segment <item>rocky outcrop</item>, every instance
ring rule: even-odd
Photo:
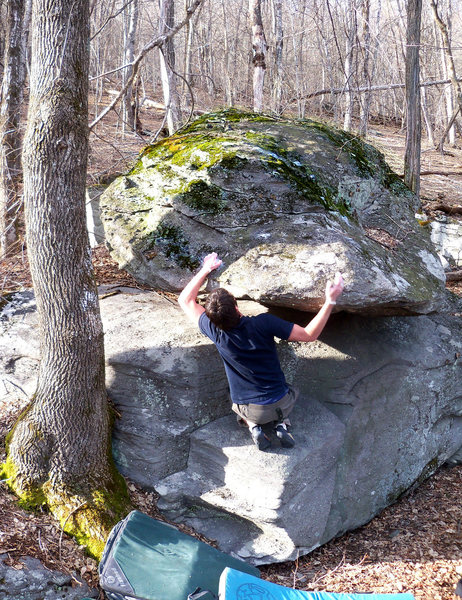
[[[114,434],[114,453],[121,472],[160,493],[159,505],[168,516],[187,523],[218,542],[219,547],[255,563],[288,560],[366,522],[415,483],[431,474],[441,464],[452,459],[462,445],[462,309],[460,301],[443,314],[413,317],[366,318],[343,313],[332,317],[320,340],[311,344],[279,343],[280,358],[288,379],[301,389],[301,398],[293,413],[293,432],[297,442],[293,450],[283,450],[275,440],[270,452],[258,452],[246,430],[239,427],[229,409],[225,374],[213,345],[188,322],[174,302],[155,293],[114,289],[101,291],[100,300],[105,332],[108,389],[119,413]],[[1,391],[13,397],[34,387],[33,376],[38,357],[33,300],[29,295],[10,305],[2,312],[0,346]],[[251,314],[266,309],[249,301],[240,304],[241,312]],[[291,310],[279,314],[302,323],[308,316]]]
[[[343,315],[333,319],[319,342],[309,345],[280,343],[282,363],[289,380],[297,383],[302,393],[292,418],[296,447],[290,451],[274,447],[270,453],[264,454],[250,446],[247,432],[238,430],[231,417],[225,417],[195,432],[191,437],[191,449],[187,470],[164,479],[155,487],[161,495],[159,507],[170,516],[193,525],[197,530],[219,541],[223,548],[256,563],[293,559],[343,532],[364,524],[416,482],[422,480],[453,455],[462,444],[462,328],[459,316],[400,317],[368,319]],[[225,527],[226,519],[230,514],[234,525]]]
[[[419,202],[390,169],[378,151],[351,135],[312,121],[288,121],[260,115],[251,115],[230,110],[202,117],[186,129],[146,149],[133,169],[113,182],[101,197],[101,212],[107,241],[114,259],[140,281],[165,290],[181,290],[205,254],[215,249],[224,261],[224,268],[213,274],[212,285],[223,285],[238,297],[251,299],[269,306],[282,306],[315,312],[322,303],[326,280],[341,270],[347,284],[337,309],[364,314],[379,315],[432,312],[439,307],[444,293],[444,272],[427,230],[414,217]]]
[[[28,557],[22,557],[18,564],[12,567],[7,564],[8,554],[0,554],[0,599],[5,600],[80,600],[85,596],[89,598],[98,598],[99,594],[98,590],[89,588],[87,584],[76,575],[67,575],[59,571],[53,571],[45,567],[39,560]]]

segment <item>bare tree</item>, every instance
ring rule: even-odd
[[[185,39],[184,62],[184,69],[183,73],[184,81],[185,85],[192,85],[191,76],[191,58],[192,46],[194,34],[194,21],[190,19],[186,24],[185,29]],[[190,0],[185,0],[185,9],[187,10],[190,5]]]
[[[273,107],[273,111],[278,114],[282,111],[282,82],[283,76],[282,67],[283,45],[283,39],[282,0],[273,0],[272,5],[273,28],[274,42],[274,62],[272,99]]]
[[[122,129],[128,128],[133,132],[136,128],[135,105],[133,98],[133,87],[132,83],[127,83],[130,79],[134,80],[134,69],[133,62],[135,54],[135,45],[138,21],[139,7],[138,0],[130,0],[126,5],[123,14],[123,39],[124,43],[123,64],[124,64],[122,86],[128,85],[122,99]]]
[[[371,84],[370,61],[371,47],[370,16],[370,0],[362,0],[362,38],[363,42],[362,46],[363,54],[363,65],[362,69],[364,85],[370,88]],[[369,89],[362,97],[360,101],[360,113],[359,134],[363,136],[367,134],[370,109],[370,104],[371,94]]]
[[[352,127],[352,121],[354,104],[353,79],[355,66],[354,62],[356,57],[355,47],[357,39],[357,9],[356,4],[357,0],[349,0],[347,16],[346,46],[344,67],[345,83],[345,103],[344,122],[343,126],[346,131],[350,131]]]
[[[462,89],[457,74],[451,46],[447,24],[443,21],[439,13],[437,0],[430,0],[432,10],[435,21],[440,30],[447,62],[447,70],[455,93],[457,105],[457,112],[453,113],[453,119],[455,120],[457,113],[462,110]],[[444,135],[439,148],[441,148],[445,137]],[[444,134],[447,135],[448,131],[447,129]]]
[[[439,31],[439,38],[436,45],[441,45],[440,49],[442,73],[444,79],[450,78],[450,60],[447,54],[446,47],[451,48],[451,21],[452,13],[450,0],[448,0],[445,19],[446,31],[447,35],[443,35],[438,19],[435,19],[435,24]],[[446,114],[448,123],[454,113],[454,88],[451,84],[444,87],[444,92],[446,107]],[[452,126],[448,128],[448,139],[450,144],[454,147],[456,140],[456,129],[453,123]],[[441,22],[443,22],[444,15],[441,15]]]
[[[18,186],[21,173],[21,136],[20,127],[24,85],[26,76],[26,50],[28,37],[31,5],[30,0],[7,0],[6,36],[3,78],[1,91],[0,114],[0,257],[6,255],[13,247],[17,239],[17,216],[21,205]]]
[[[404,181],[412,191],[419,195],[420,191],[420,165],[421,143],[421,113],[420,90],[420,64],[419,60],[422,0],[408,0],[407,7],[407,36],[406,65],[406,95],[407,117],[406,140],[404,162]]]
[[[231,80],[230,65],[231,56],[230,55],[230,48],[228,27],[226,6],[224,0],[222,0],[221,3],[223,26],[224,63],[224,73],[225,95],[225,101],[228,106],[233,106],[234,100],[233,95],[233,85]]]
[[[174,133],[181,125],[182,120],[181,115],[180,98],[177,90],[175,68],[175,51],[173,38],[169,37],[159,48],[159,53],[161,73],[161,77],[166,113],[167,126],[170,135]],[[160,0],[159,13],[159,34],[163,35],[170,32],[174,26],[174,0]]]
[[[74,535],[96,556],[100,555],[110,529],[130,508],[124,480],[116,473],[112,460],[109,410],[105,385],[103,331],[85,221],[85,193],[88,139],[88,74],[89,0],[51,0],[35,0],[33,7],[33,26],[29,113],[23,153],[26,226],[28,252],[38,312],[41,356],[37,389],[28,407],[19,418],[10,434],[4,471],[10,486],[24,501],[33,506],[47,504],[64,529]]]
[[[249,0],[249,13],[252,35],[252,45],[253,55],[252,60],[254,68],[253,73],[253,108],[255,112],[261,112],[263,109],[263,95],[266,65],[267,44],[263,26],[261,11],[261,0]]]
[[[132,74],[119,92],[115,97],[90,124],[90,130],[94,128],[105,116],[108,112],[112,110],[122,98],[128,88],[132,83],[135,75],[140,64],[148,53],[155,48],[161,47],[168,39],[172,37],[186,25],[196,10],[200,5],[203,0],[192,0],[191,5],[187,8],[186,13],[182,21],[178,23],[167,33],[160,35],[146,43],[134,59],[132,64],[133,68]],[[120,70],[120,67],[111,71],[112,72]]]

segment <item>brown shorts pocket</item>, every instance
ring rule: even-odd
[[[273,421],[278,421],[282,418],[286,418],[293,409],[299,395],[299,391],[295,388],[289,386],[289,390],[287,394],[283,396],[280,400],[272,404],[232,404],[232,410],[237,414],[245,419],[258,424],[264,424]]]

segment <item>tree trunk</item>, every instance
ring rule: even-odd
[[[345,103],[344,124],[343,126],[346,131],[350,131],[352,127],[352,122],[354,102],[354,96],[352,90],[355,52],[354,51],[355,41],[357,38],[357,27],[356,4],[356,0],[349,0],[346,46],[344,69],[345,83]]]
[[[183,95],[186,91],[186,81],[190,86],[194,86],[193,85],[191,74],[191,60],[192,44],[194,32],[194,24],[193,20],[189,20],[186,26],[185,39],[184,62],[184,69],[183,76],[185,80],[183,88]],[[190,0],[185,0],[185,9],[188,9],[190,5]]]
[[[440,30],[447,61],[446,63],[448,72],[454,91],[459,109],[462,113],[462,90],[457,75],[449,36],[448,27],[441,18],[438,12],[437,0],[431,0],[431,5],[435,21]]]
[[[30,14],[30,0],[9,0],[7,4],[7,30],[4,63],[4,68],[1,92],[0,117],[0,258],[4,256],[12,249],[17,239],[17,216],[21,205],[18,192],[18,185],[21,174],[21,147],[20,118],[23,99],[23,92],[26,73],[26,51]]]
[[[272,97],[273,105],[273,110],[276,114],[280,114],[282,111],[282,80],[283,76],[282,69],[283,41],[282,1],[283,0],[273,0],[272,8],[273,12],[273,24],[274,46],[274,64],[273,87]]]
[[[181,127],[181,117],[180,100],[176,85],[175,74],[175,52],[173,43],[173,39],[169,39],[159,50],[160,66],[164,100],[166,108],[166,117],[169,134],[171,135]],[[173,0],[160,0],[159,31],[161,35],[172,29],[174,25],[174,4]]]
[[[302,88],[302,82],[303,78],[301,72],[301,63],[299,51],[302,45],[301,40],[292,35],[293,63],[293,69],[295,81],[295,91],[297,102],[297,114],[298,118],[304,118],[304,106]],[[292,32],[296,32],[299,25],[298,20],[300,18],[300,14],[295,12],[295,8],[292,4],[290,8],[291,28]],[[297,17],[297,22],[296,24],[295,17]]]
[[[88,136],[88,66],[89,12],[88,0],[53,0],[35,0],[33,11],[33,29],[29,112],[23,152],[25,209],[28,253],[38,311],[41,355],[37,390],[30,404],[17,421],[9,437],[6,462],[2,469],[12,489],[30,506],[47,504],[64,529],[75,536],[95,557],[100,555],[111,527],[127,512],[129,504],[124,482],[113,466],[111,452],[110,420],[105,386],[103,332],[85,222],[85,194]]]
[[[253,110],[260,113],[263,109],[263,93],[266,68],[266,62],[267,44],[264,31],[261,14],[261,0],[249,0],[249,12],[252,35],[252,52],[253,50],[252,62],[254,67],[253,74]]]
[[[371,84],[371,76],[369,67],[370,63],[370,56],[371,46],[370,41],[371,37],[370,30],[370,0],[362,0],[363,41],[363,77],[364,83],[368,90],[363,97],[359,99],[360,105],[360,113],[359,134],[363,136],[367,136],[371,96],[370,88]]]
[[[138,0],[132,0],[126,5],[123,17],[123,28],[124,46],[123,65],[130,65],[123,68],[122,77],[122,86],[124,87],[133,73],[133,64],[135,53],[135,44],[139,9]],[[126,128],[132,131],[136,131],[135,105],[133,101],[133,85],[129,84],[122,100],[122,127],[124,132]]]
[[[427,104],[426,92],[425,87],[421,87],[421,107],[424,120],[426,128],[428,142],[432,148],[435,144],[432,125],[428,109]]]
[[[229,38],[225,0],[221,0],[221,4],[223,24],[223,39],[224,61],[224,73],[223,73],[225,93],[225,102],[227,106],[233,106],[234,101],[233,98],[233,88],[230,73],[230,49]]]
[[[407,9],[407,41],[406,64],[406,93],[407,121],[404,163],[404,182],[415,194],[420,195],[420,165],[421,143],[421,113],[420,90],[420,67],[419,63],[420,47],[420,31],[422,0],[408,0]]]
[[[449,123],[454,112],[454,100],[453,87],[449,85],[444,88],[447,122]],[[443,78],[446,79],[450,76],[448,65],[448,58],[446,54],[445,41],[440,31],[440,34],[437,45],[441,45],[440,51],[441,59],[441,63]],[[449,1],[447,9],[446,23],[447,27],[447,38],[448,44],[451,44],[451,5]],[[456,143],[456,135],[455,126],[453,125],[448,128],[448,140],[450,145],[454,147]]]

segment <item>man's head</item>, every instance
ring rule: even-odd
[[[238,326],[241,316],[238,310],[236,300],[232,294],[223,288],[218,288],[211,293],[208,297],[205,304],[205,312],[211,322],[221,329],[228,330]]]

